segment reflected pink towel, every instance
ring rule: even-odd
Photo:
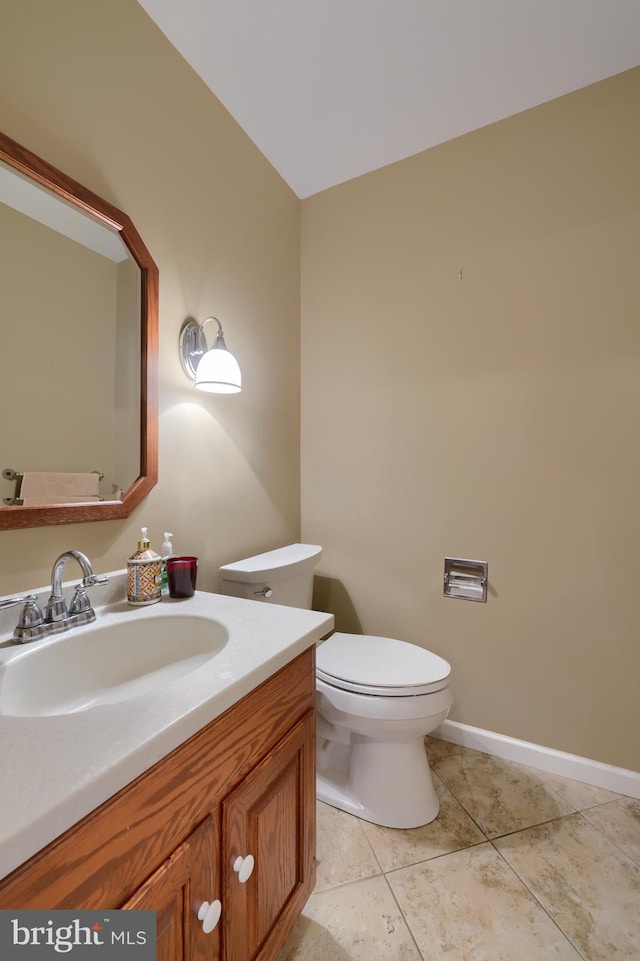
[[[99,476],[96,472],[86,473],[24,472],[19,495],[23,502],[23,506],[31,506],[52,504],[91,502],[99,500]]]

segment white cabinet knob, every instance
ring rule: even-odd
[[[248,855],[245,857],[237,856],[233,864],[233,869],[238,875],[239,883],[246,883],[253,871],[254,867],[254,859],[252,855]]]
[[[202,923],[203,932],[206,934],[210,933],[217,925],[221,915],[221,904],[220,900],[215,900],[211,903],[204,901],[200,907],[198,913],[198,918]]]

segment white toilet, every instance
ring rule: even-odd
[[[449,681],[451,667],[444,659],[424,649],[393,638],[335,632],[317,647],[316,663],[317,713],[317,796],[322,801],[374,823],[395,828],[413,828],[427,823],[436,818],[439,808],[424,748],[424,737],[445,721],[452,703]],[[314,569],[323,551],[319,545],[294,544],[221,567],[221,593],[302,608],[311,608]]]

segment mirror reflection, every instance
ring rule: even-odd
[[[126,516],[155,483],[157,476],[155,374],[157,346],[157,270],[129,218],[1,134],[0,153],[9,162],[0,162],[0,303],[3,347],[0,362],[4,399],[0,451],[0,528]]]
[[[16,491],[23,504],[55,502],[56,497],[117,500],[139,475],[140,270],[116,232],[2,165],[0,169],[0,311],[3,319],[2,385],[14,416],[3,419],[3,506],[14,501]],[[48,490],[29,491],[30,483],[12,480],[10,472],[93,473],[98,479],[98,485],[57,490],[53,477]]]

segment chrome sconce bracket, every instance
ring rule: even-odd
[[[197,367],[202,356],[209,349],[201,325],[194,320],[185,322],[181,330],[179,340],[180,357],[184,372],[191,380],[195,380]]]
[[[236,393],[241,391],[241,372],[237,361],[226,346],[221,322],[214,316],[207,318],[200,324],[193,320],[189,320],[184,323],[179,336],[179,353],[184,372],[190,380],[194,381],[197,388],[204,391],[218,393]],[[204,331],[205,326],[210,322],[216,323],[218,328],[213,346],[209,349]]]

